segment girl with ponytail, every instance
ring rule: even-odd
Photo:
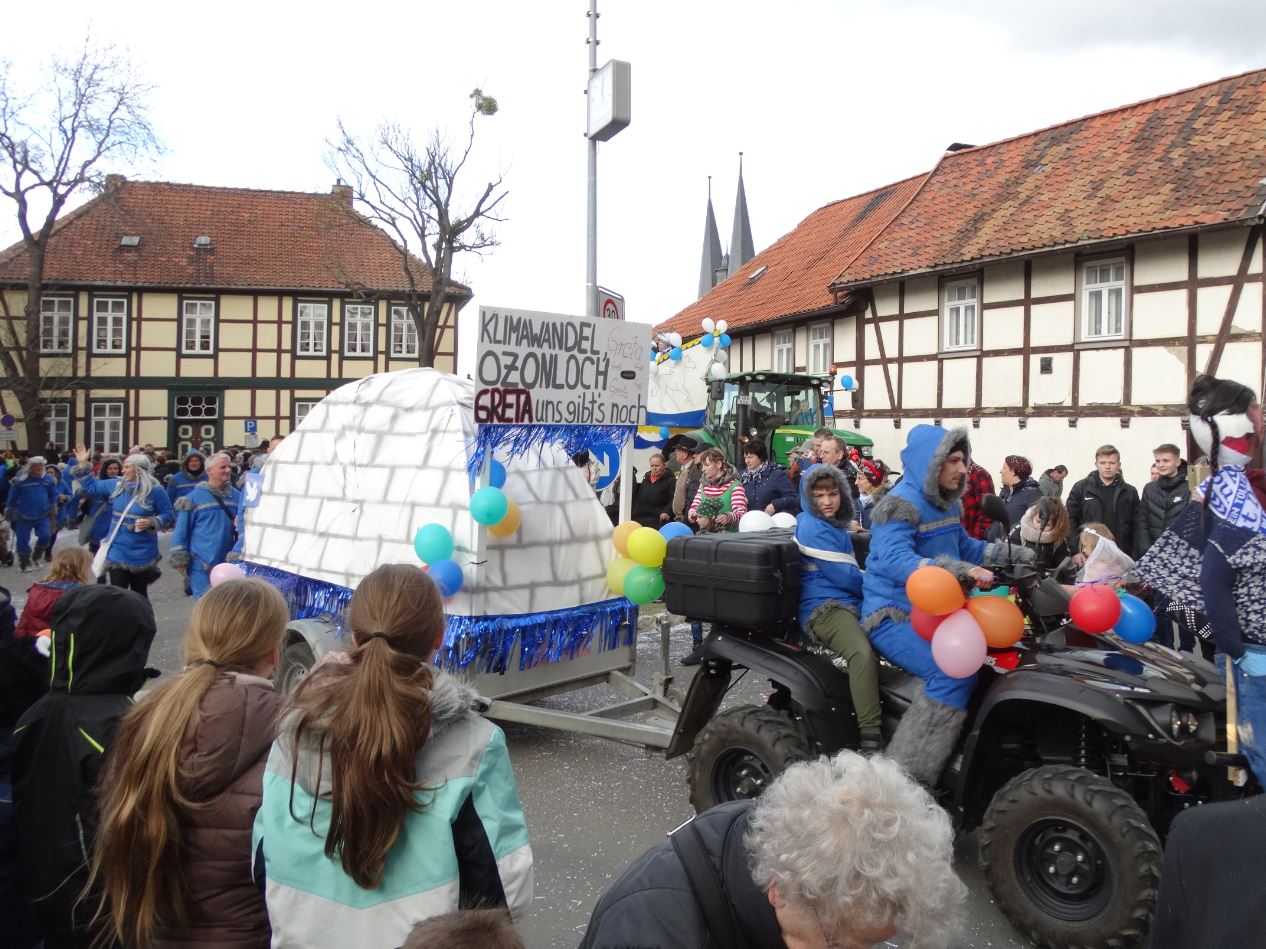
[[[446,629],[441,597],[429,575],[412,565],[383,565],[359,584],[348,609],[349,650],[329,653],[304,680],[288,705],[264,775],[263,801],[255,824],[256,862],[263,861],[273,947],[395,947],[403,944],[417,921],[471,906],[506,906],[514,917],[526,911],[532,899],[532,853],[502,731],[477,714],[478,695],[431,664]]]
[[[109,934],[124,946],[151,949],[195,945],[264,949],[270,944],[266,910],[251,869],[251,825],[260,800],[262,771],[283,701],[267,678],[276,663],[289,612],[276,589],[258,579],[226,582],[210,590],[195,606],[185,641],[185,672],[149,692],[125,716],[109,753],[101,789],[100,822],[91,872],[102,893],[100,915],[108,914]]]

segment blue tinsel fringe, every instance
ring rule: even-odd
[[[600,652],[632,645],[639,615],[638,607],[626,599],[620,598],[556,611],[500,616],[447,615],[445,639],[437,657],[437,664],[448,672],[507,673],[516,642],[520,646],[517,667],[521,671],[546,663],[572,659],[596,646]],[[331,616],[335,621],[337,635],[344,635],[342,616],[353,594],[350,589],[255,563],[242,562],[244,571],[275,586],[286,600],[294,620]]]
[[[546,445],[559,445],[569,457],[601,443],[608,443],[621,447],[636,432],[636,426],[628,425],[613,426],[591,425],[520,425],[480,424],[475,438],[468,443],[469,453],[467,469],[472,476],[476,476],[495,452],[502,451],[511,457],[523,455],[543,449]]]

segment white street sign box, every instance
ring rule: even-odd
[[[17,431],[7,430],[0,430],[0,443],[16,443],[18,436]]]
[[[475,421],[480,424],[549,425],[638,425],[644,421],[648,366],[648,328],[642,324],[488,306],[480,308],[476,368]]]

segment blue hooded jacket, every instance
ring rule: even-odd
[[[863,584],[863,575],[856,562],[852,540],[847,529],[854,517],[852,499],[844,474],[834,466],[819,463],[807,470],[800,479],[800,496],[802,511],[797,517],[796,540],[801,553],[802,569],[799,620],[801,627],[807,631],[814,612],[826,605],[838,605],[857,615],[861,603]],[[840,490],[840,507],[832,517],[821,516],[812,497],[812,485],[824,479],[834,481]]]
[[[206,483],[198,485],[176,504],[177,518],[171,546],[170,561],[174,566],[185,566],[194,563],[205,571],[228,559],[237,539],[235,535],[241,492],[228,483],[219,492]]]
[[[117,496],[114,492],[121,479],[115,478],[96,480],[87,466],[75,470],[75,476],[81,481],[85,495],[93,499],[103,499],[111,506],[101,513],[101,519],[109,513],[110,532],[114,532],[114,524],[122,518],[123,522],[110,545],[107,564],[134,570],[141,570],[156,563],[160,557],[156,530],[172,526],[174,515],[167,493],[160,484],[155,483],[148,496],[130,504],[135,488],[125,481]],[[138,518],[153,518],[158,527],[140,531],[133,530]]]
[[[196,487],[207,480],[205,468],[206,457],[199,452],[192,451],[182,460],[180,468],[170,479],[166,489],[169,500],[174,508],[178,501],[185,497]],[[195,453],[202,460],[203,466],[195,477],[189,472],[188,462]]]
[[[989,560],[989,549],[995,545],[969,537],[960,522],[962,485],[952,493],[941,490],[939,480],[942,463],[955,450],[963,450],[965,461],[970,465],[970,445],[966,428],[948,429],[924,423],[912,428],[902,454],[903,478],[876,504],[872,516],[872,536],[864,580],[863,626],[868,632],[887,620],[906,621],[911,608],[904,586],[910,574],[920,566],[941,565],[962,579],[970,569]]]
[[[37,478],[30,476],[28,466],[11,480],[6,501],[6,509],[14,513],[16,520],[27,522],[31,522],[47,518],[56,509],[57,485],[52,477],[46,473]]]

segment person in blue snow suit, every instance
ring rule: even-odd
[[[89,462],[90,451],[81,444],[76,451],[79,466],[72,475],[80,481],[86,497],[107,499],[112,513],[109,532],[114,538],[110,545],[106,567],[110,583],[146,596],[148,588],[162,573],[157,566],[160,556],[156,532],[173,524],[174,514],[167,493],[153,476],[151,459],[140,452],[124,458],[121,478],[98,479],[93,476]]]
[[[112,522],[112,505],[108,497],[90,497],[86,495],[81,485],[79,495],[86,502],[85,519],[91,521],[91,525],[87,532],[87,538],[90,552],[95,555],[101,544],[108,537]],[[103,480],[119,478],[122,474],[122,460],[111,457],[102,460],[96,476],[98,480]]]
[[[942,672],[932,658],[931,645],[914,631],[910,618],[911,605],[905,590],[907,578],[920,567],[936,564],[947,569],[963,583],[986,587],[994,581],[988,566],[1006,564],[1008,559],[1032,561],[1031,549],[972,539],[961,526],[961,498],[971,460],[967,430],[923,424],[912,428],[902,454],[903,478],[877,504],[872,515],[872,537],[863,586],[862,626],[877,652],[923,679],[924,684],[901,720],[887,751],[918,781],[933,786],[956,744],[976,678],[955,679]]]
[[[207,480],[197,485],[175,504],[177,516],[170,555],[171,564],[187,576],[193,598],[200,598],[210,587],[210,571],[215,565],[238,557],[233,552],[238,540],[237,520],[242,495],[231,483],[231,460],[227,454],[218,453],[210,456],[206,464]]]
[[[42,456],[33,456],[10,482],[6,501],[5,517],[13,524],[17,550],[22,571],[27,572],[33,569],[32,560],[37,563],[45,557],[51,545],[50,526],[50,515],[57,511],[57,486],[52,477],[47,474],[45,460]],[[33,557],[30,541],[33,531],[37,539]]]
[[[876,751],[882,747],[881,712],[877,660],[859,620],[864,578],[856,560],[848,525],[855,519],[851,495],[844,473],[832,465],[820,464],[809,468],[800,478],[800,501],[802,512],[797,516],[796,537],[802,564],[799,622],[803,629],[846,660],[850,691],[859,729],[861,750]]]
[[[52,550],[60,530],[64,527],[72,512],[74,489],[73,479],[55,464],[49,464],[46,469],[49,476],[54,480],[56,487],[56,503],[49,516],[49,524],[50,534],[48,548],[45,553],[45,562],[52,563]]]
[[[167,493],[173,508],[179,500],[185,497],[198,485],[207,480],[206,465],[207,461],[206,457],[201,451],[191,450],[182,461],[179,469],[171,477],[167,485]]]

